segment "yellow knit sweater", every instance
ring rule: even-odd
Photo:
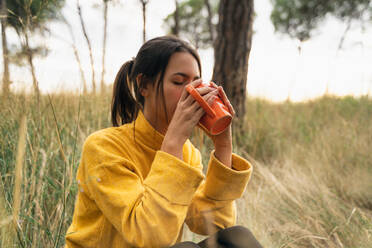
[[[66,248],[89,247],[168,247],[181,241],[184,222],[195,233],[206,235],[220,229],[235,225],[236,213],[234,200],[242,196],[252,172],[251,165],[244,159],[233,153],[232,158],[232,169],[225,166],[218,161],[212,150],[209,162],[206,177],[203,173],[200,153],[188,139],[183,148],[183,161],[176,157],[160,150],[164,136],[155,130],[140,111],[135,122],[117,127],[112,127],[95,132],[86,139],[83,148],[82,156],[77,174],[77,180],[79,188],[72,222],[66,234]]]

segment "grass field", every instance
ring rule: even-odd
[[[254,173],[243,198],[238,200],[238,223],[249,227],[264,247],[338,247],[363,248],[372,247],[372,100],[365,97],[356,99],[351,97],[339,98],[326,96],[303,104],[287,102],[276,104],[257,99],[248,99],[246,120],[242,120],[243,131],[234,130],[234,151],[250,160],[254,165]],[[110,126],[110,96],[82,96],[62,94],[42,96],[39,103],[33,97],[25,96],[0,97],[0,247],[63,247],[64,235],[71,221],[77,188],[75,175],[79,162],[82,145],[86,137],[96,130]],[[191,140],[201,150],[205,166],[212,147],[207,137],[201,142],[200,135],[196,131]],[[186,233],[187,239],[201,239],[195,235]]]

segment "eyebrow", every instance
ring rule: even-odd
[[[174,73],[173,76],[176,75],[180,75],[180,76],[188,78],[189,76],[187,74],[180,72],[176,72],[178,73]],[[199,75],[198,77],[197,75],[196,78],[195,76],[193,80],[200,79]]]

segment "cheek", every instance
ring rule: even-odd
[[[177,106],[177,104],[182,94],[183,88],[184,87],[175,87],[171,89],[169,89],[167,97],[168,100],[169,98],[169,104],[168,106],[170,111],[173,113]]]
[[[175,101],[178,102],[182,94],[183,90],[183,88],[182,87],[178,87],[175,91],[174,93],[175,97]]]
[[[168,88],[168,89],[165,96],[166,96],[167,100],[168,98],[172,104],[177,103],[179,100],[181,96],[183,89],[183,87],[170,87],[172,88]]]

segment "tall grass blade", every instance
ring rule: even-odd
[[[22,115],[19,130],[19,137],[18,141],[16,161],[15,171],[15,177],[13,195],[13,214],[12,212],[13,220],[13,229],[11,235],[12,240],[17,233],[19,238],[18,230],[21,231],[20,224],[19,214],[21,205],[21,193],[22,177],[23,163],[24,165],[25,149],[27,129],[27,120],[26,115]],[[23,242],[20,240],[21,244]]]

